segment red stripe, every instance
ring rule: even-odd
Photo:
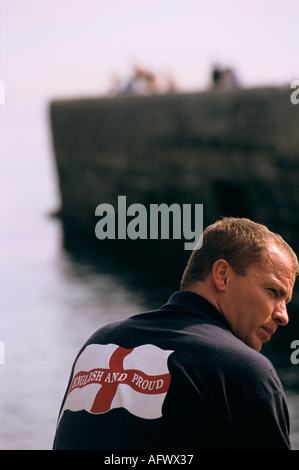
[[[109,383],[105,382],[99,391],[96,396],[93,404],[90,411],[94,413],[101,413],[109,410],[111,406],[112,401],[115,395],[119,383],[115,382]],[[133,351],[133,349],[127,349],[120,347],[118,347],[111,356],[109,364],[111,372],[123,372],[123,362],[125,357]]]
[[[130,369],[124,370],[123,366],[124,358],[134,350],[118,347],[111,356],[109,363],[109,369],[103,368],[96,368],[89,371],[81,371],[76,374],[73,379],[69,391],[70,394],[75,388],[82,388],[90,384],[97,383],[102,385],[95,398],[90,411],[94,413],[102,413],[110,410],[112,401],[116,393],[118,385],[122,384],[126,384],[136,391],[143,394],[159,394],[166,393],[169,389],[171,377],[169,373],[158,375],[149,375],[137,369]]]

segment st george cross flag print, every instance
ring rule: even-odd
[[[122,407],[126,409],[132,414],[145,419],[155,419],[162,416],[162,406],[170,385],[171,377],[167,365],[168,357],[173,351],[161,349],[154,345],[148,344],[130,349],[126,349],[114,344],[101,345],[97,344],[91,344],[86,347],[76,362],[72,379],[60,417],[65,410],[75,411],[84,410],[96,414],[105,413],[112,409]]]

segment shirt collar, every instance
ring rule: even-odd
[[[224,316],[224,315],[219,312],[217,308],[206,299],[198,294],[194,292],[188,291],[177,291],[172,294],[169,299],[166,305],[174,305],[183,307],[191,310],[194,312],[203,313],[207,314],[222,324],[228,329],[231,330],[230,326]]]

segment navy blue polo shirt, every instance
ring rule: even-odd
[[[289,417],[283,387],[270,361],[235,337],[224,317],[214,306],[202,297],[190,291],[180,291],[173,294],[165,305],[156,310],[140,314],[105,326],[94,333],[81,349],[74,363],[60,412],[53,449],[154,450],[168,450],[255,449],[289,449]]]

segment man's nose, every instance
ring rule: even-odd
[[[284,326],[288,324],[289,320],[286,305],[284,302],[282,302],[278,304],[274,310],[272,316],[273,320],[277,325]]]

